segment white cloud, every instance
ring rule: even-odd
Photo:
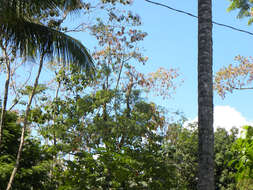
[[[236,110],[236,109],[229,106],[215,106],[214,111],[214,125],[216,128],[219,127],[223,127],[227,129],[228,130],[232,128],[232,127],[236,127],[240,129],[243,126],[252,124],[251,122],[247,121],[245,117],[243,117],[241,113]]]
[[[247,121],[247,119],[246,118],[242,116],[243,115],[234,108],[229,106],[215,106],[214,109],[214,130],[215,130],[219,127],[225,128],[228,131],[234,127],[238,128],[240,132],[242,128],[242,126],[247,125],[253,125],[253,122]],[[185,125],[190,124],[188,123],[196,122],[197,120],[197,116],[195,119],[188,121]]]

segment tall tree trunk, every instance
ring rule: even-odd
[[[7,51],[7,47],[5,47],[1,44],[2,51],[3,53],[6,66],[6,72],[7,70],[5,85],[4,94],[4,98],[1,111],[0,122],[0,149],[1,149],[3,129],[4,125],[4,120],[6,112],[6,109],[8,97],[9,86],[10,80],[11,70],[10,66],[10,62]]]
[[[30,112],[30,108],[32,103],[33,98],[36,92],[36,87],[37,89],[39,79],[43,64],[45,54],[44,50],[41,54],[39,63],[39,67],[38,71],[34,84],[26,109],[25,114],[22,130],[19,147],[16,160],[16,163],[9,180],[6,190],[10,190],[15,176],[17,172],[20,162],[22,150],[23,148],[25,135],[28,122],[28,117]]]
[[[54,180],[53,176],[54,178],[54,170],[57,162],[57,158],[58,154],[57,153],[53,153],[53,160],[52,167],[50,173],[51,183],[55,182],[52,180]],[[54,112],[53,117],[53,128],[54,126],[53,135],[53,144],[55,148],[57,144],[57,139],[55,130],[56,126],[55,128],[56,122],[56,115]],[[55,96],[54,100],[56,100],[57,102],[59,91],[61,86],[61,82],[59,79],[58,83]],[[58,106],[57,108],[54,108],[58,110]],[[56,186],[57,188],[57,183]]]
[[[214,145],[213,122],[213,96],[212,63],[212,4],[212,0],[198,0],[198,121],[199,143],[199,157],[198,190],[214,190],[214,162],[213,158],[214,152]]]

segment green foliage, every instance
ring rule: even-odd
[[[241,19],[242,18],[246,17],[250,17],[248,21],[249,26],[251,23],[252,25],[253,19],[253,1],[251,0],[230,0],[230,5],[227,10],[229,11],[239,9],[239,12],[237,17]]]
[[[142,96],[142,92],[154,89],[158,92],[163,88],[161,95],[169,93],[168,89],[175,89],[172,80],[178,76],[175,70],[160,69],[156,72],[145,75],[135,68],[136,63],[146,64],[148,58],[142,54],[137,44],[148,35],[137,28],[141,23],[140,17],[130,11],[119,11],[115,3],[128,4],[132,2],[128,0],[101,0],[99,4],[103,10],[106,3],[108,6],[105,18],[99,18],[87,28],[98,41],[98,47],[93,55],[97,64],[96,75],[91,77],[84,74],[79,66],[71,64],[66,66],[52,61],[48,64],[55,75],[56,91],[50,91],[54,85],[39,85],[36,92],[36,101],[32,105],[28,119],[29,129],[43,140],[35,140],[27,133],[19,170],[13,184],[13,189],[60,189],[64,190],[103,189],[168,189],[191,188],[190,182],[195,183],[196,159],[196,132],[186,131],[182,132],[177,128],[168,130],[168,134],[163,133],[168,128],[168,121],[163,109],[153,103],[148,103]],[[0,18],[2,39],[6,40],[10,36],[10,42],[17,47],[21,55],[33,55],[47,48],[49,57],[57,55],[63,62],[67,60],[72,63],[91,62],[90,58],[83,46],[76,40],[62,33],[67,31],[67,27],[60,27],[69,12],[74,12],[82,9],[87,11],[93,8],[92,4],[74,0],[61,1],[27,1],[11,0],[2,2],[4,6],[0,6]],[[8,122],[4,130],[3,153],[0,158],[0,189],[5,188],[14,164],[20,136],[21,125],[16,123],[23,123],[23,117],[13,113],[13,119],[9,118],[12,113],[7,113]],[[20,90],[20,101],[24,100],[24,106],[31,89],[30,85]],[[179,135],[174,138],[167,138],[167,134]],[[83,65],[88,70],[90,64]],[[191,163],[187,165],[190,159]],[[53,98],[52,94],[56,94]]]
[[[198,180],[197,176],[198,164],[198,132],[195,124],[183,129],[179,124],[170,125],[168,132],[168,136],[169,142],[165,147],[173,152],[173,160],[175,161],[177,168],[177,173],[178,177],[177,185],[178,189],[193,190],[197,189],[197,184]],[[235,167],[228,166],[227,162],[231,159],[237,159],[237,155],[231,151],[233,144],[236,140],[236,137],[239,131],[234,129],[230,131],[231,135],[224,129],[219,128],[215,133],[215,189],[220,190],[236,190],[235,172],[237,171]]]
[[[238,170],[234,167],[229,167],[228,162],[232,159],[238,159],[237,154],[233,153],[231,150],[234,142],[236,141],[238,133],[238,129],[234,128],[229,131],[229,132],[224,129],[220,128],[219,127],[215,133],[215,143],[214,147],[215,153],[215,179],[216,189],[227,190],[235,190],[236,188],[235,175],[237,171]]]
[[[30,95],[32,92],[33,87],[31,86],[25,86],[25,88],[20,90],[21,95],[23,96],[27,95],[25,96],[30,96]],[[39,94],[45,91],[47,88],[45,84],[39,84],[37,88],[36,87],[36,91],[35,94]]]
[[[167,159],[163,156],[162,152],[159,153],[160,148],[156,144],[157,149],[153,147],[140,148],[139,150],[133,150],[129,147],[125,147],[120,150],[113,150],[112,147],[108,148],[97,148],[94,154],[89,154],[84,152],[77,154],[74,161],[68,161],[68,169],[62,175],[64,183],[60,187],[60,189],[69,189],[66,187],[77,189],[108,189],[112,188],[121,189],[172,189],[175,169],[169,164]],[[70,176],[75,176],[74,178]]]
[[[237,139],[233,146],[232,151],[237,154],[238,154],[238,159],[232,159],[229,163],[230,166],[235,166],[237,170],[236,176],[238,189],[253,189],[253,161],[253,127],[249,126],[244,126],[243,136]]]
[[[159,107],[152,103],[145,102],[137,91],[133,90],[129,97],[124,96],[125,92],[120,93],[116,91],[108,89],[104,89],[83,96],[79,95],[63,99],[59,98],[52,101],[50,99],[44,106],[32,110],[31,121],[37,124],[41,135],[45,138],[53,142],[50,146],[51,151],[53,155],[58,155],[57,158],[60,162],[59,168],[54,168],[54,178],[58,183],[58,189],[106,189],[110,188],[123,189],[172,189],[176,184],[176,179],[175,167],[168,156],[169,152],[164,152],[163,145],[163,136],[156,134],[157,128],[163,128],[165,124],[163,115]],[[114,98],[119,102],[118,107],[114,107]],[[132,102],[128,106],[124,106],[128,102]],[[68,155],[71,155],[71,159],[67,160]],[[38,118],[46,118],[43,120],[38,120]]]
[[[26,143],[24,147],[21,161],[19,170],[17,174],[16,179],[13,184],[13,190],[26,190],[31,188],[41,190],[54,189],[50,183],[50,179],[48,175],[48,171],[51,166],[51,156],[47,152],[46,148],[41,145],[40,141],[33,139],[27,135],[26,138]],[[5,127],[3,131],[3,140],[1,149],[0,164],[0,189],[4,189],[9,181],[9,177],[13,169],[15,162],[16,154],[18,149],[19,139],[21,132],[21,126],[17,123],[18,115],[13,112],[8,112],[4,121]]]
[[[178,183],[178,189],[189,189],[193,190],[196,189],[197,185],[197,180],[198,158],[198,136],[197,131],[195,126],[193,130],[189,130],[177,124],[174,124],[169,126],[168,134],[169,136],[169,142],[172,142],[167,145],[167,148],[173,148],[174,152],[173,157],[177,166]]]

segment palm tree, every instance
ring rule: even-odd
[[[35,18],[44,13],[48,11],[52,10],[56,11],[61,10],[64,12],[71,12],[76,11],[82,5],[80,0],[63,0],[65,1],[57,0],[0,0],[0,33],[1,40],[7,40],[11,44],[15,44],[19,52],[22,56],[30,56],[34,51],[38,51],[46,48],[48,52],[47,51],[47,56],[51,57],[57,56],[62,60],[68,62],[74,62],[86,67],[87,70],[90,65],[91,67],[92,60],[89,54],[84,46],[77,40],[63,33],[43,25],[37,22],[35,22]]]
[[[31,105],[38,83],[39,78],[42,68],[44,59],[47,57],[52,59],[56,57],[65,63],[76,63],[87,72],[93,70],[93,62],[91,57],[85,47],[77,40],[54,29],[48,27],[39,22],[37,18],[43,13],[51,10],[56,11],[61,10],[65,13],[75,11],[79,9],[81,5],[81,0],[0,0],[0,42],[5,44],[6,46],[10,45],[15,47],[20,56],[24,56],[33,57],[40,54],[39,68],[32,91],[26,109],[20,142],[20,143],[17,155],[16,163],[7,186],[7,190],[11,189],[12,183],[18,168],[21,156],[27,124],[27,118],[29,114]],[[1,144],[1,137],[6,105],[3,105],[4,111],[3,109],[0,125],[0,146]],[[7,95],[9,86],[5,84],[5,102],[7,102]]]
[[[212,0],[198,0],[198,113],[199,153],[199,169],[198,190],[214,190],[214,163],[213,159],[214,149],[213,118],[213,91],[212,68],[212,5]]]
[[[15,47],[20,56],[27,56],[32,57],[42,51],[46,50],[47,52],[45,56],[52,58],[56,57],[65,63],[75,63],[79,65],[87,72],[91,71],[93,67],[92,59],[87,50],[79,41],[63,33],[35,21],[41,14],[50,11],[57,11],[61,10],[64,12],[73,12],[78,10],[81,6],[81,0],[0,0],[0,43],[4,43],[6,45],[4,46],[11,45]],[[0,145],[1,145],[3,121],[5,117],[0,117]],[[3,104],[3,108],[1,115],[4,116],[6,105]],[[7,87],[4,92],[8,92]],[[6,95],[3,100],[7,100]]]

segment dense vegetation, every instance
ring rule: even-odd
[[[156,95],[168,98],[181,83],[177,70],[173,68],[168,69],[162,68],[150,73],[143,73],[141,68],[147,63],[148,58],[144,55],[140,44],[148,34],[140,30],[141,20],[139,16],[127,9],[131,1],[106,0],[85,2],[76,0],[60,1],[34,1],[10,0],[1,2],[0,6],[1,42],[0,73],[7,76],[3,88],[4,94],[1,98],[0,145],[0,189],[25,190],[53,190],[114,189],[195,190],[199,181],[198,169],[199,161],[198,141],[199,132],[197,123],[187,125],[182,113],[174,113],[148,100],[149,95]],[[220,128],[214,134],[214,174],[215,190],[253,189],[253,127],[245,126],[244,136],[240,137],[236,128],[230,131]],[[90,52],[76,39],[68,35],[69,32],[88,32],[94,39],[96,47]],[[88,19],[74,26],[65,27],[64,22],[68,17],[77,17],[78,14]],[[226,90],[232,91],[221,85],[226,74],[221,72],[217,74],[216,88],[223,97]],[[236,1],[232,1],[230,10],[244,6]],[[87,20],[97,14],[104,15],[99,18]],[[249,10],[244,8],[240,14],[245,15]]]
[[[180,123],[170,124],[166,134],[162,135],[156,134],[148,126],[155,126],[146,121],[157,115],[152,113],[145,113],[146,109],[152,109],[148,103],[140,102],[135,106],[132,119],[121,117],[120,123],[114,122],[111,118],[101,124],[102,117],[96,118],[89,127],[65,133],[60,133],[55,144],[45,143],[28,133],[21,160],[20,167],[13,185],[12,189],[108,189],[112,188],[121,189],[196,189],[197,179],[198,151],[197,150],[198,144],[196,124],[185,128]],[[249,129],[246,138],[238,138],[238,130],[234,129],[229,132],[224,129],[218,129],[215,133],[215,183],[216,189],[249,189],[253,186],[251,182],[252,176],[252,161],[251,154],[241,151],[247,147],[252,146],[252,128],[246,127]],[[10,111],[7,115],[5,122],[8,127],[4,130],[3,153],[0,158],[1,168],[0,170],[1,188],[5,188],[8,182],[15,158],[19,136],[21,132],[20,126],[17,122],[18,114]],[[46,134],[49,138],[51,129],[47,129]],[[240,164],[246,161],[247,165]]]

